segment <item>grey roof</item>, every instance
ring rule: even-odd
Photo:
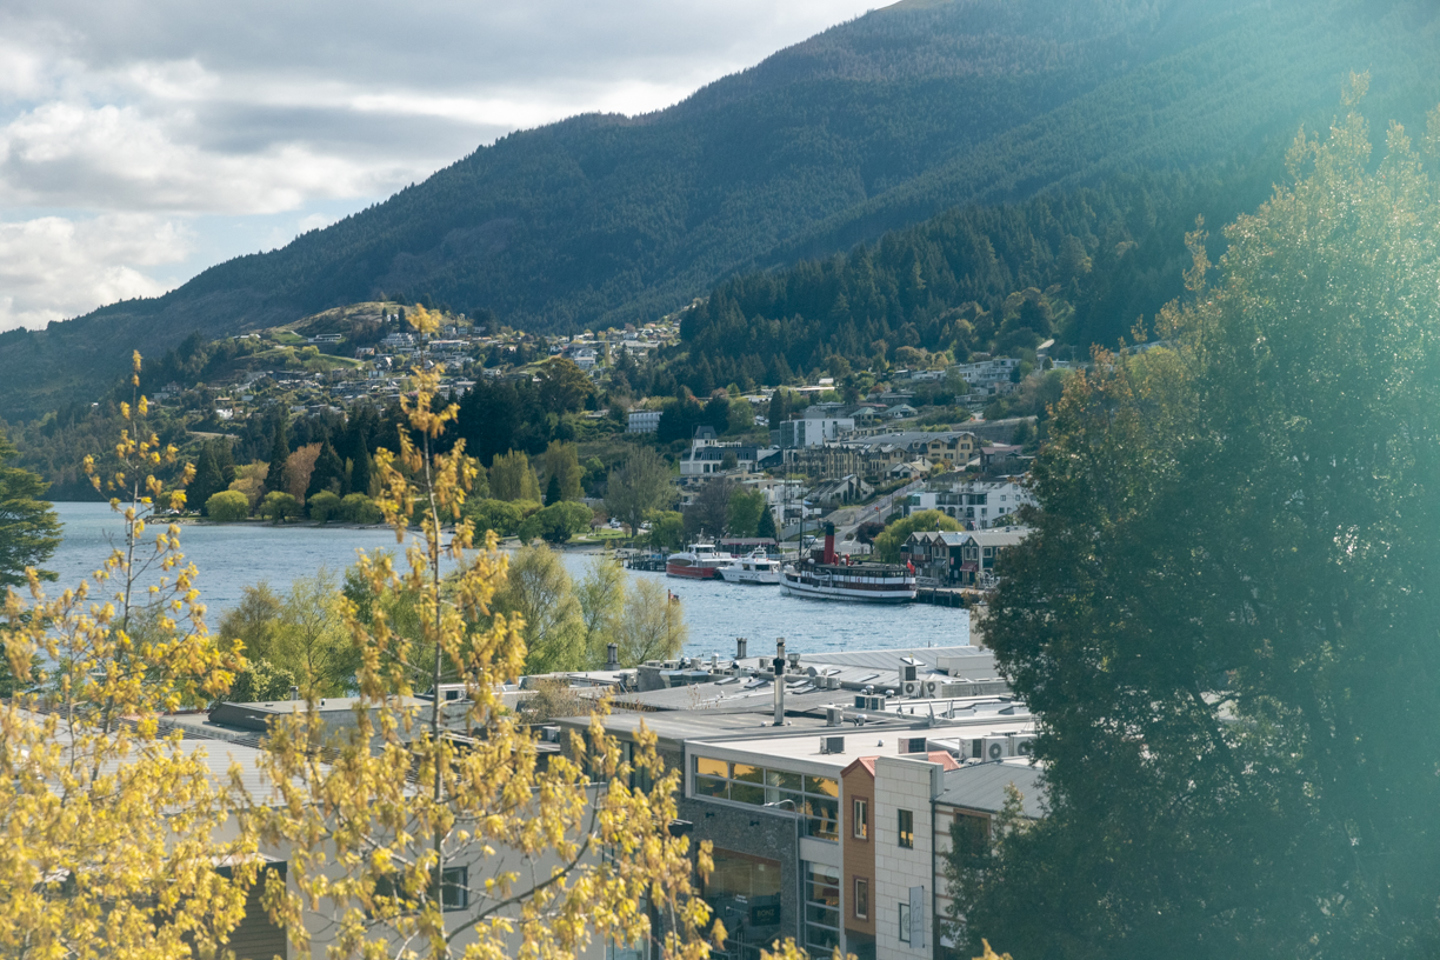
[[[994,528],[969,532],[964,535],[973,540],[981,547],[1007,547],[1017,545],[1029,536],[1032,531],[1029,527],[1017,527],[998,529]]]
[[[1027,817],[1038,819],[1045,815],[1043,767],[1015,760],[979,763],[966,763],[956,770],[943,773],[942,791],[937,798],[937,803],[997,814],[1004,806],[1006,785],[1014,784],[1023,796],[1022,810]]]

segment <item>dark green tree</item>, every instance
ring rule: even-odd
[[[266,492],[285,492],[285,465],[290,453],[284,412],[280,412],[273,417],[271,456],[265,483]]]
[[[761,511],[755,533],[755,537],[778,539],[778,533],[773,513],[767,504]]]
[[[546,506],[551,506],[564,500],[558,475],[552,474],[547,485],[544,502]]]
[[[343,485],[345,477],[345,467],[328,438],[324,442],[315,463],[306,492],[307,498],[322,491],[337,489]]]
[[[1353,111],[1322,140],[1300,138],[1289,155],[1289,178],[1259,210],[1229,226],[1217,284],[1210,285],[1202,235],[1193,235],[1188,303],[1163,311],[1155,326],[1171,346],[1136,355],[1098,354],[1096,371],[1068,383],[1033,474],[1036,533],[1008,555],[983,628],[1003,670],[1040,719],[1050,813],[1031,829],[1006,837],[983,868],[956,887],[962,937],[974,946],[983,935],[1016,956],[1086,958],[1350,957],[1422,958],[1440,954],[1440,830],[1431,814],[1440,804],[1440,702],[1433,679],[1440,670],[1440,538],[1440,422],[1440,257],[1440,199],[1425,162],[1399,128],[1391,128],[1386,156],[1375,165],[1365,122]],[[1440,110],[1426,144],[1440,143]]]
[[[370,487],[371,467],[371,457],[368,449],[365,444],[361,442],[351,463],[349,479],[350,492],[368,495]]]
[[[769,425],[771,429],[778,429],[778,425],[788,418],[789,413],[787,399],[787,392],[777,386],[771,395],[768,413]]]
[[[217,457],[217,446],[224,445],[228,450],[228,443],[221,441],[203,443],[196,470],[195,476],[186,489],[187,504],[191,509],[201,510],[212,495],[228,488]]]
[[[49,559],[60,542],[61,525],[50,503],[42,499],[49,485],[37,474],[8,463],[16,457],[16,449],[0,433],[0,588],[24,586],[27,579],[25,570],[29,567],[38,568]],[[41,579],[53,581],[57,577],[53,572],[40,570]]]

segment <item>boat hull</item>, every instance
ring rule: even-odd
[[[779,571],[767,571],[742,570],[733,568],[720,571],[720,575],[726,582],[755,585],[778,585],[782,581]]]
[[[668,576],[686,579],[717,579],[721,576],[719,567],[713,566],[689,565],[679,566],[667,563],[665,572]]]
[[[787,594],[810,599],[885,604],[903,604],[915,600],[917,590],[914,584],[847,584],[843,582],[824,583],[798,576],[787,572],[779,582],[782,589]]]

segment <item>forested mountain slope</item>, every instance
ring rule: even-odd
[[[510,325],[549,330],[647,319],[681,306],[726,276],[837,251],[960,205],[1022,201],[1039,193],[1101,184],[1115,174],[1181,170],[1223,181],[1239,148],[1251,157],[1289,139],[1301,119],[1327,118],[1349,69],[1373,71],[1373,110],[1408,118],[1440,96],[1440,44],[1435,43],[1433,6],[1416,0],[1207,0],[910,0],[851,21],[709,86],[672,108],[642,117],[584,116],[503,138],[381,204],[271,253],[244,257],[213,268],[163,298],[117,304],[42,332],[0,335],[0,416],[25,416],[98,386],[135,346],[156,354],[197,329],[209,337],[278,323],[378,294],[429,301],[474,314],[489,310]]]

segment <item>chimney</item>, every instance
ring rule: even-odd
[[[606,670],[615,670],[619,668],[618,653],[618,644],[612,642],[607,644],[606,665]]]
[[[824,547],[824,563],[829,564],[834,564],[837,560],[837,556],[835,550],[835,528],[833,523],[826,523]]]
[[[292,685],[290,688],[290,699],[297,702],[300,698],[300,691],[298,686]]]
[[[777,639],[777,653],[773,662],[774,712],[774,726],[780,727],[784,725],[784,677],[786,661],[785,656],[785,641],[783,637]]]
[[[740,637],[736,639],[736,660],[742,660],[748,658],[748,638]]]

